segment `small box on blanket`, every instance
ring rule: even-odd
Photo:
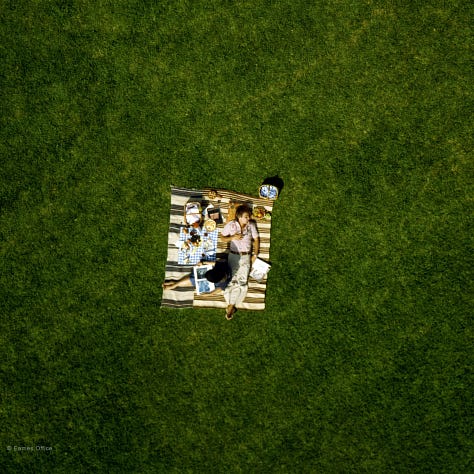
[[[208,217],[216,222],[216,224],[221,224],[223,221],[220,208],[208,208],[207,211]]]

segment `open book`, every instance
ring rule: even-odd
[[[199,295],[203,293],[209,293],[215,290],[215,284],[209,281],[204,277],[207,271],[214,267],[210,265],[198,265],[193,268],[194,275],[195,281],[195,285],[197,294]]]
[[[259,282],[260,282],[265,278],[271,267],[271,265],[263,260],[257,258],[253,264],[251,269],[250,272],[250,277]]]

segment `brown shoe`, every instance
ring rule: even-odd
[[[226,313],[226,318],[227,320],[231,320],[233,317],[234,312],[235,314],[235,306],[231,305],[230,304],[227,308]],[[230,306],[230,310],[229,308]]]

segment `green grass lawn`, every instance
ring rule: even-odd
[[[0,332],[0,466],[7,473],[408,473],[465,473],[473,471],[472,252],[473,104],[472,43],[473,7],[466,1],[233,0],[114,0],[4,0],[1,7]],[[274,207],[270,271],[265,312],[238,312],[230,323],[218,310],[172,310],[159,308],[167,251],[170,185],[198,188],[211,185],[255,195],[264,178],[278,174],[285,185]],[[33,451],[19,451],[14,447],[33,447]]]

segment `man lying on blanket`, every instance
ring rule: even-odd
[[[218,261],[216,262],[204,262],[208,265],[214,265],[214,267],[206,272],[205,277],[208,281],[215,284],[215,289],[207,294],[217,295],[222,293],[229,283],[232,277],[231,271],[226,261]],[[185,276],[178,280],[168,280],[163,283],[163,288],[167,290],[172,290],[178,287],[196,287],[195,277],[193,271],[190,274]],[[202,265],[202,262],[201,262],[196,265]]]
[[[232,274],[232,278],[224,293],[224,297],[228,305],[226,311],[226,319],[231,320],[236,310],[236,305],[242,303],[246,296],[248,288],[248,279],[251,266],[256,260],[259,250],[259,234],[255,222],[251,220],[252,210],[246,205],[241,205],[236,208],[235,219],[227,223],[222,231],[221,238],[223,242],[230,242],[228,261]]]

